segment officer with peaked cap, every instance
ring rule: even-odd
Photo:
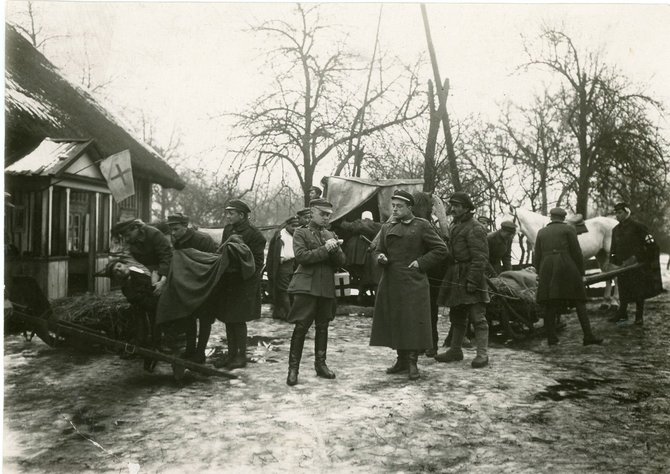
[[[328,379],[333,379],[337,376],[326,366],[329,322],[334,318],[335,302],[335,285],[334,276],[336,269],[345,263],[345,257],[336,234],[327,229],[333,209],[332,203],[324,199],[310,200],[311,218],[307,227],[296,229],[293,235],[293,246],[295,258],[298,266],[288,288],[288,293],[293,295],[294,301],[287,318],[288,322],[295,324],[291,339],[286,384],[292,387],[298,383],[298,374],[306,335],[311,325],[315,323],[314,349],[315,359],[314,365],[317,376]]]
[[[396,190],[391,197],[392,216],[391,220],[383,224],[378,237],[379,244],[375,250],[378,262],[383,269],[377,292],[370,341],[370,346],[385,346],[397,351],[396,363],[385,371],[390,374],[407,372],[410,380],[417,380],[420,376],[417,364],[419,351],[433,348],[429,281],[426,273],[440,264],[447,257],[447,247],[430,223],[425,219],[414,216],[412,209],[415,203],[413,195],[403,190]]]
[[[315,199],[317,199],[321,198],[323,192],[322,189],[317,186],[311,186],[309,189],[309,196],[310,202]]]
[[[224,366],[230,369],[246,367],[247,327],[247,322],[252,320],[259,319],[261,314],[261,282],[264,259],[264,252],[266,240],[262,233],[249,222],[249,215],[251,210],[246,203],[236,198],[228,202],[225,209],[227,224],[224,228],[222,236],[221,245],[234,235],[239,236],[252,252],[255,266],[255,272],[254,277],[244,280],[239,272],[225,274],[221,280],[219,290],[220,294],[219,311],[216,318],[225,323],[228,347],[228,353],[226,359],[216,362],[215,366]]]
[[[624,266],[642,263],[643,267],[627,271],[618,276],[620,306],[616,316],[611,320],[624,321],[628,318],[627,310],[628,304],[634,302],[636,306],[635,324],[643,325],[644,300],[657,295],[663,291],[659,260],[659,251],[658,246],[646,226],[631,217],[631,208],[626,202],[619,202],[614,207],[614,211],[618,224],[613,228],[610,259],[614,264]]]
[[[296,216],[298,220],[298,227],[305,227],[310,221],[311,213],[311,209],[308,207],[297,211]]]
[[[517,229],[516,225],[511,220],[506,220],[501,223],[499,230],[489,233],[487,236],[490,270],[491,270],[491,276],[497,275],[504,271],[508,271],[512,270],[511,259],[511,253],[513,240]]]
[[[452,332],[450,348],[446,352],[437,355],[435,359],[440,362],[453,362],[463,360],[462,344],[469,321],[474,326],[477,353],[470,365],[474,368],[481,368],[489,365],[488,346],[488,324],[486,318],[486,305],[489,301],[488,287],[485,274],[488,264],[488,247],[486,229],[472,217],[475,207],[469,195],[464,192],[454,192],[449,199],[450,211],[453,219],[449,230],[451,251],[453,261],[448,266],[443,282],[440,298],[442,304],[449,307]]]
[[[546,329],[548,344],[553,345],[558,343],[555,327],[557,318],[565,304],[571,304],[575,306],[583,334],[583,345],[600,344],[603,340],[594,336],[585,307],[586,295],[583,279],[584,269],[584,262],[575,227],[565,224],[566,210],[557,207],[550,210],[550,223],[538,231],[533,256],[533,264],[537,270],[538,276],[537,302],[543,307],[544,315],[544,324]]]

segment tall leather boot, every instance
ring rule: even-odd
[[[418,358],[418,351],[407,351],[408,368],[409,370],[408,376],[409,380],[416,380],[420,378],[420,374],[417,366]]]
[[[636,302],[636,312],[634,325],[643,325],[644,302],[644,300],[639,300],[637,301]]]
[[[247,329],[246,322],[241,323],[235,323],[234,327],[235,335],[235,340],[237,348],[237,353],[227,367],[231,369],[242,368],[246,367],[247,362],[246,358],[247,336]]]
[[[488,343],[489,329],[487,321],[484,315],[480,320],[475,322],[474,327],[476,346],[476,357],[472,360],[471,365],[474,368],[483,368],[489,364],[488,349]]]
[[[452,336],[450,348],[445,352],[434,357],[437,362],[454,362],[463,360],[462,344],[465,336],[467,324],[455,324],[454,320],[453,318],[450,331]]]
[[[237,353],[237,346],[235,330],[233,323],[226,323],[226,335],[228,351],[224,358],[214,363],[214,366],[218,368],[224,367],[228,367],[235,357]]]
[[[326,358],[328,334],[328,325],[323,326],[316,326],[315,331],[315,363],[314,365],[317,376],[328,379],[332,379],[336,378],[336,374],[328,368],[326,364]]]
[[[197,339],[197,344],[194,356],[192,358],[193,361],[197,363],[204,364],[206,361],[206,357],[205,353],[211,332],[211,324],[208,322],[203,322],[201,319],[199,322],[199,329]]]
[[[586,308],[584,303],[577,303],[576,308],[578,317],[584,336],[583,341],[583,345],[600,344],[603,342],[603,338],[597,338],[593,333],[591,327],[589,318],[587,313]]]
[[[393,374],[400,373],[408,371],[409,367],[408,363],[407,352],[402,350],[397,350],[397,357],[396,361],[393,366],[386,369],[386,374]]]
[[[548,345],[554,345],[558,344],[558,339],[556,335],[556,330],[555,326],[556,318],[556,308],[550,304],[545,304],[543,313],[544,321],[544,326],[546,333]]]
[[[295,386],[298,382],[298,377],[299,369],[305,338],[305,330],[298,325],[296,325],[292,335],[289,356],[289,363],[288,374],[286,382],[288,386]]]

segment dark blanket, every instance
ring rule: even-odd
[[[166,283],[158,303],[156,323],[161,324],[189,317],[198,311],[206,301],[225,273],[239,272],[243,280],[253,278],[255,273],[255,266],[253,256],[250,250],[246,245],[229,241],[221,247],[221,254],[206,253],[195,249],[174,250],[171,266]]]

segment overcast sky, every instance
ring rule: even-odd
[[[215,146],[224,147],[229,130],[212,117],[238,110],[262,92],[269,82],[263,68],[262,53],[268,46],[246,29],[270,18],[288,18],[295,5],[284,3],[131,3],[105,2],[85,3],[39,2],[38,19],[49,33],[68,35],[49,41],[44,53],[69,74],[78,72],[69,59],[87,52],[98,78],[115,77],[104,91],[117,108],[144,109],[149,116],[158,117],[158,128],[166,134],[174,125],[182,132],[184,145],[195,153]],[[609,63],[617,66],[634,81],[647,85],[647,93],[670,104],[670,7],[661,4],[641,5],[609,5],[427,4],[441,75],[451,80],[450,111],[455,119],[476,113],[494,119],[500,102],[508,98],[517,102],[528,100],[532,91],[547,75],[514,74],[515,67],[524,61],[522,35],[535,38],[542,24],[563,26],[580,48],[603,49]],[[382,48],[410,63],[426,52],[426,43],[418,4],[390,4],[383,5],[380,39]],[[323,7],[323,17],[328,23],[339,24],[350,34],[350,47],[366,57],[371,56],[380,4],[331,3]],[[26,4],[8,2],[6,19],[14,20]],[[423,72],[426,80],[433,76],[428,62]]]

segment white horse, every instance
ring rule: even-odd
[[[585,260],[595,257],[602,272],[608,267],[612,236],[612,230],[618,223],[615,219],[602,216],[586,219],[585,222],[588,232],[577,235],[579,243]],[[550,217],[526,210],[518,208],[513,210],[514,219],[518,222],[520,231],[528,240],[532,248],[535,244],[538,231],[550,222]],[[611,281],[607,280],[605,291],[605,306],[618,306],[618,290],[615,286],[613,295]]]

